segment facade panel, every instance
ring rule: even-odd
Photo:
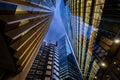
[[[48,29],[53,17],[55,5],[46,1],[46,2],[43,3],[47,5],[41,5],[41,0],[1,0],[0,3],[0,25],[1,25],[0,29],[0,33],[1,39],[3,43],[0,42],[1,45],[5,45],[7,47],[2,50],[2,48],[0,48],[1,55],[3,55],[5,51],[7,51],[5,55],[3,56],[6,58],[2,59],[1,57],[0,62],[2,64],[1,69],[1,70],[5,72],[0,74],[3,75],[3,80],[5,77],[5,80],[20,80],[18,79],[24,80],[27,75],[32,64],[38,52],[39,48],[41,45],[45,35],[47,33]],[[7,61],[9,60],[11,64],[10,64],[5,62],[7,59]],[[4,66],[8,65],[10,68]],[[40,73],[39,71],[36,73]],[[51,6],[52,8],[48,7]],[[4,64],[3,64],[4,62],[6,63]],[[1,78],[2,80],[2,77]]]

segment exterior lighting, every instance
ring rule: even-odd
[[[120,71],[120,68],[117,68],[118,71]]]
[[[97,76],[93,77],[96,79],[97,79]]]
[[[120,35],[119,37],[120,33],[120,29],[119,31],[116,35],[114,39],[114,41],[117,45],[118,44],[120,43]]]
[[[116,44],[120,43],[120,39],[116,38],[118,39],[115,39],[114,41]]]
[[[101,62],[101,66],[104,67],[106,67],[106,64],[103,62]]]
[[[116,64],[116,62],[113,63]]]

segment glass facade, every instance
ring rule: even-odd
[[[83,80],[82,77],[82,75],[79,70],[76,62],[71,50],[70,46],[68,42],[67,36],[66,35],[62,37],[58,40],[58,46],[59,60],[60,74],[60,80]]]
[[[60,78],[66,80],[82,80],[82,74],[85,80],[119,80],[120,78],[119,73],[120,75],[120,0],[60,0],[4,0],[0,0],[0,54],[0,80],[16,80],[20,79],[23,80],[27,79],[44,80],[59,80],[59,64],[60,66]],[[42,42],[47,32],[53,33],[48,38],[53,38],[53,36],[58,35],[56,39],[61,35],[66,34],[65,36],[61,38],[58,42],[59,56],[57,53],[58,49],[52,49],[56,46],[51,41],[47,46],[46,43],[42,43]],[[48,30],[52,19],[55,24],[52,23],[53,27],[57,28],[49,31]],[[66,32],[62,31],[58,31],[64,24]],[[59,7],[60,4],[60,11],[54,7]],[[55,17],[53,20],[54,13],[55,11]],[[62,18],[62,21],[58,18]],[[60,13],[61,16],[59,16],[59,11]],[[59,28],[57,25],[58,22]],[[41,45],[43,46],[40,48]],[[58,3],[58,5],[55,4]],[[61,1],[61,6],[60,3]]]
[[[117,31],[118,33],[120,29],[119,27],[118,29],[119,23],[119,19],[116,17],[119,17],[119,11],[117,10],[119,7],[119,2],[118,0],[114,1],[110,0],[111,1],[105,0],[64,0],[64,10],[61,6],[61,12],[67,13],[65,14],[60,14],[65,16],[67,17],[63,18],[63,22],[65,25],[65,28],[71,44],[76,56],[81,70],[83,74],[85,80],[91,80],[96,79],[101,80],[103,79],[99,77],[104,75],[104,68],[101,66],[102,62],[105,62],[106,64],[107,65],[111,63],[109,59],[110,57],[111,56],[111,60],[115,58],[116,57],[113,57],[110,55],[111,51],[113,52],[112,53],[117,55],[119,51],[119,45],[116,44],[117,47],[116,48],[114,47],[115,50],[111,50],[115,44],[113,44],[113,38],[115,38],[115,35],[118,35]],[[64,21],[65,18],[67,22],[68,23],[64,22]],[[115,51],[116,51],[118,52],[116,53]],[[109,29],[111,28],[112,30]],[[114,30],[117,29],[119,30]],[[115,13],[116,12],[118,13]],[[114,26],[115,25],[117,26]],[[116,76],[117,78],[117,75]],[[112,77],[111,78],[112,80]]]

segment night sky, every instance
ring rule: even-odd
[[[44,41],[48,42],[51,41],[55,41],[59,40],[59,38],[63,36],[65,33],[65,29],[63,23],[61,19],[60,12],[60,8],[61,0],[56,0],[56,7],[54,13],[54,17],[49,29],[45,37]]]

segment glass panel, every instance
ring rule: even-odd
[[[51,75],[51,71],[46,71],[46,75]]]
[[[49,65],[47,65],[47,69],[51,69],[51,66]]]
[[[45,77],[45,80],[50,80],[50,77]]]
[[[52,64],[52,61],[48,61],[48,64]]]

